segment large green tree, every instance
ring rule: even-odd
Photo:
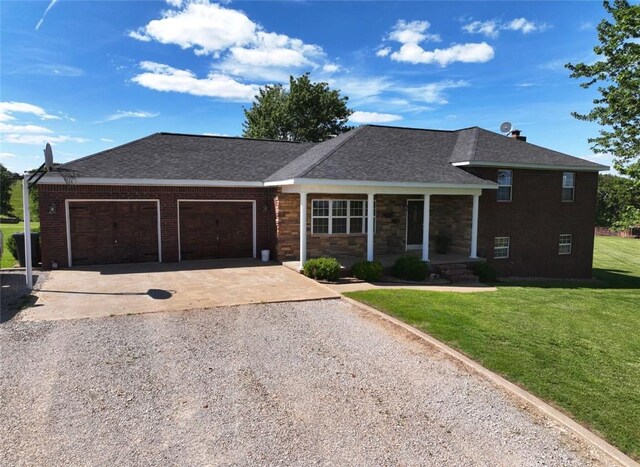
[[[348,97],[341,95],[339,90],[331,90],[326,82],[312,83],[307,72],[298,78],[290,77],[288,90],[281,85],[268,85],[261,88],[256,96],[251,108],[244,110],[243,136],[253,138],[261,138],[294,141],[320,142],[350,130],[347,121],[353,111],[347,107]]]
[[[640,4],[632,5],[626,0],[614,0],[613,3],[604,0],[604,7],[612,19],[603,19],[597,27],[599,43],[593,50],[600,58],[593,63],[566,64],[571,73],[570,77],[579,79],[587,78],[579,85],[585,89],[597,84],[599,97],[593,100],[594,108],[586,114],[575,112],[571,114],[578,119],[595,122],[604,127],[599,132],[599,136],[589,140],[595,153],[608,153],[614,155],[614,167],[622,174],[628,175],[640,184]]]
[[[599,178],[596,207],[596,225],[603,227],[613,227],[621,222],[625,215],[631,209],[640,209],[640,185],[635,184],[628,178],[607,174],[603,174]]]
[[[0,163],[0,215],[10,216],[14,214],[13,207],[10,202],[12,185],[17,178],[17,174],[11,172]]]

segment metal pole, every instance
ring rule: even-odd
[[[23,199],[24,234],[24,240],[25,254],[24,254],[26,270],[26,284],[29,290],[33,289],[32,266],[31,233],[30,220],[29,186],[29,173],[25,172],[22,183]]]

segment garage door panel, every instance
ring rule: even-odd
[[[89,202],[70,202],[69,208],[72,261],[73,265],[121,263],[151,261],[158,261],[157,204],[153,202],[125,201],[91,201]]]
[[[180,236],[181,256],[182,260],[217,258],[237,258],[253,256],[253,202],[226,202],[222,201],[200,202],[181,201],[179,210],[180,220]]]

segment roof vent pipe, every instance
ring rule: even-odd
[[[521,130],[516,129],[512,129],[510,133],[511,133],[511,137],[517,139],[517,140],[526,142],[527,139],[526,136],[521,136]]]

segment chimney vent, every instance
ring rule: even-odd
[[[526,136],[521,136],[521,130],[516,129],[512,129],[514,130],[511,130],[511,137],[517,139],[517,140],[526,142],[527,138]]]

